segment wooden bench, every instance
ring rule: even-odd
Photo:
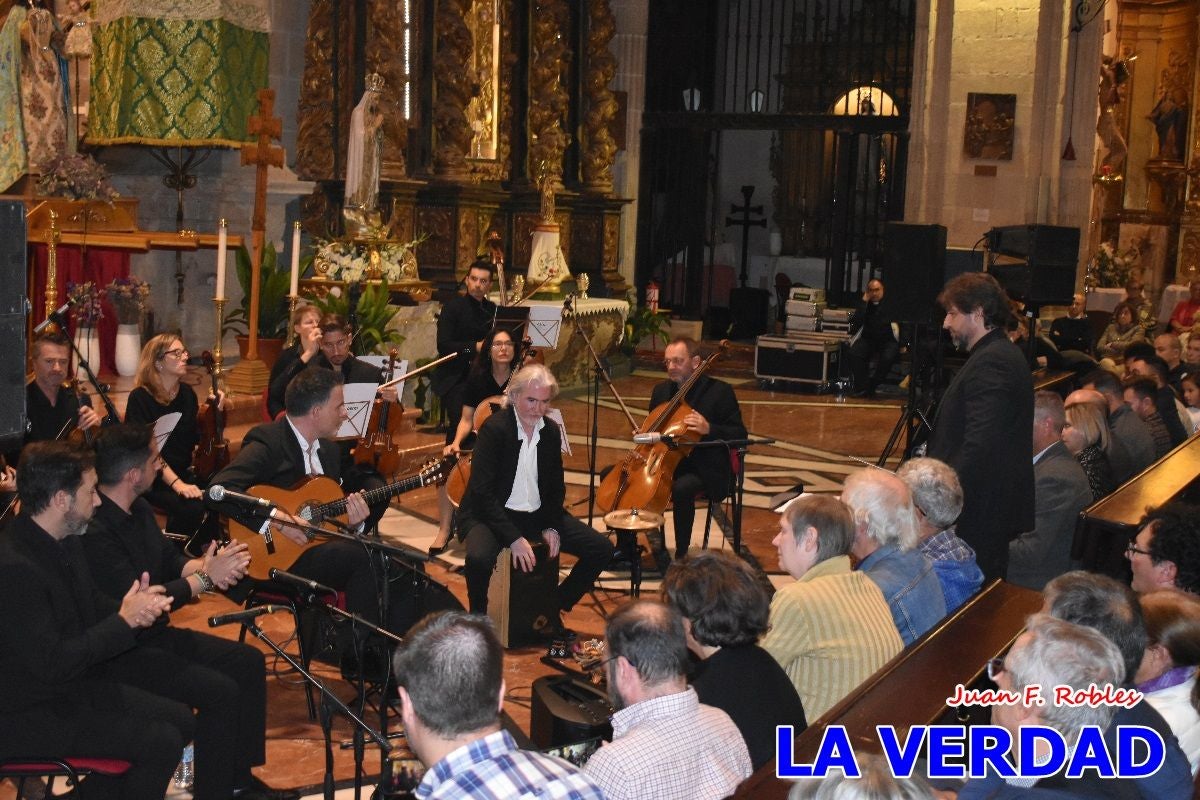
[[[1148,509],[1178,499],[1188,499],[1200,492],[1200,436],[1193,436],[1113,492],[1081,512],[1072,549],[1072,557],[1082,562],[1084,568],[1122,579],[1128,576],[1128,563],[1124,556],[1126,546],[1136,534],[1141,520]]]
[[[1035,391],[1047,390],[1056,392],[1064,396],[1075,388],[1074,380],[1076,376],[1075,372],[1064,370],[1051,370],[1047,368],[1043,368],[1034,371],[1032,374]]]
[[[945,702],[960,685],[977,688],[986,681],[986,661],[1004,654],[1023,630],[1027,616],[1040,610],[1043,601],[1041,593],[996,580],[881,668],[875,674],[796,737],[793,764],[812,764],[827,725],[843,725],[856,753],[882,752],[874,726],[881,724],[892,724],[903,741],[910,726],[925,724],[965,724]],[[768,800],[785,798],[792,783],[775,777],[776,763],[772,760],[740,785],[735,797]]]

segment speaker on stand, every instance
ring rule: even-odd
[[[28,302],[26,298],[26,239],[27,235],[24,203],[17,201],[1,201],[0,206],[0,338],[13,356],[0,360],[0,452],[18,449],[22,443],[26,427],[25,385],[26,319],[28,312]]]

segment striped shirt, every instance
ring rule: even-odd
[[[478,800],[515,800],[529,798],[544,798],[556,800],[604,800],[604,796],[598,787],[575,767],[567,762],[538,753],[521,750],[508,732],[501,730],[474,741],[453,751],[428,769],[414,793],[419,800],[448,800],[452,798],[472,798]]]
[[[904,647],[886,601],[878,586],[864,573],[851,571],[849,556],[835,556],[814,566],[794,583],[779,590],[771,601],[770,629],[760,643],[781,665],[797,689],[810,724],[857,687]]]

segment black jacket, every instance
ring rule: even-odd
[[[705,375],[698,379],[685,398],[686,402],[709,422],[710,432],[701,441],[746,438],[747,432],[741,417],[739,405],[731,385]],[[732,472],[729,453],[724,447],[695,447],[691,454],[680,462],[679,469],[698,473],[704,481],[705,491],[709,498],[720,499],[729,495]],[[678,384],[664,380],[653,389],[650,404],[651,411],[671,399],[678,390]]]
[[[435,369],[431,382],[432,389],[441,396],[466,379],[472,359],[476,352],[476,343],[482,340],[491,329],[494,323],[496,307],[489,299],[477,301],[469,295],[458,295],[443,306],[437,322],[437,341],[438,355],[443,356],[457,352],[459,356]]]

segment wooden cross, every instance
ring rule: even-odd
[[[247,360],[257,361],[257,332],[259,313],[259,288],[262,252],[265,239],[265,223],[268,168],[272,166],[282,168],[284,164],[284,149],[272,144],[272,140],[280,140],[282,131],[282,118],[272,116],[275,93],[273,89],[264,88],[257,91],[259,114],[250,117],[248,127],[249,133],[257,135],[257,142],[244,144],[241,149],[241,165],[256,165],[256,177],[252,229],[250,318],[248,322],[249,343],[247,350]]]
[[[742,241],[740,286],[745,289],[748,279],[747,266],[750,228],[756,226],[766,227],[766,219],[751,220],[751,214],[760,215],[764,213],[763,205],[750,206],[751,198],[755,190],[754,186],[747,185],[740,188],[745,202],[744,206],[731,205],[731,213],[742,215],[740,220],[734,217],[726,217],[725,227],[734,226],[743,226]]]

